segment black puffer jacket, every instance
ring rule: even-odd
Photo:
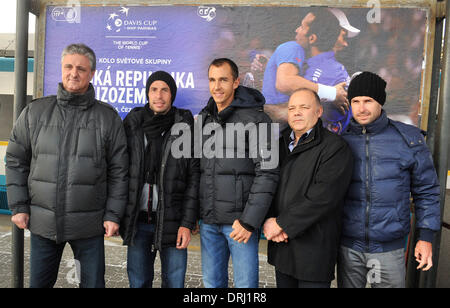
[[[92,237],[104,234],[103,221],[109,221],[119,223],[126,206],[128,183],[128,159],[125,132],[120,118],[117,113],[111,106],[96,100],[92,84],[84,95],[75,95],[65,91],[60,83],[57,95],[41,98],[34,101],[23,110],[14,127],[8,144],[6,169],[8,201],[13,214],[22,213],[30,213],[29,229],[32,233],[59,242]]]
[[[176,245],[177,234],[180,226],[186,227],[190,229],[194,229],[198,213],[198,192],[199,170],[199,160],[193,157],[193,151],[189,149],[192,158],[186,157],[176,159],[172,156],[171,149],[173,142],[178,137],[167,132],[164,136],[160,174],[158,178],[159,200],[157,210],[155,248],[159,249]],[[129,177],[129,199],[125,216],[121,224],[120,232],[124,241],[124,245],[133,245],[133,241],[137,231],[137,223],[140,206],[141,195],[144,184],[144,133],[142,127],[144,107],[137,107],[132,110],[124,120],[124,124],[128,142],[128,148],[130,160]],[[194,120],[190,111],[173,107],[175,111],[175,123],[186,123],[186,127],[192,128]]]
[[[211,144],[215,146],[220,145],[221,138],[223,147],[211,149],[216,152],[210,159],[204,151],[200,165],[200,208],[202,221],[209,224],[232,224],[236,219],[240,219],[241,223],[255,229],[260,227],[266,214],[276,190],[278,179],[278,166],[276,162],[273,168],[265,168],[261,156],[261,151],[268,153],[272,151],[270,141],[271,119],[262,111],[265,100],[261,93],[256,90],[239,85],[235,92],[235,97],[230,106],[218,113],[216,104],[212,98],[198,116],[203,132],[202,150],[208,149]],[[251,130],[252,126],[258,130],[258,136],[265,129],[267,136],[262,143],[259,137],[252,136]],[[209,136],[207,125],[210,129],[216,126],[221,128]],[[227,142],[227,136],[235,136],[234,142]],[[245,127],[250,128],[241,136]],[[240,128],[234,124],[243,124]],[[245,158],[237,158],[243,154]],[[241,149],[236,145],[242,144]],[[277,156],[278,152],[272,154]]]

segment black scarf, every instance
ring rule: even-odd
[[[168,132],[171,128],[174,122],[175,111],[173,107],[165,114],[156,114],[156,116],[147,103],[144,108],[142,127],[147,140],[147,144],[144,155],[145,181],[148,183],[152,184],[156,183],[156,178],[159,172],[161,162],[161,158],[163,139],[163,134]]]

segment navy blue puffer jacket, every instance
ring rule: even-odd
[[[420,130],[416,127],[388,119],[383,110],[381,116],[370,124],[364,127],[352,120],[343,136],[351,148],[354,156],[354,165],[352,181],[345,200],[343,222],[342,245],[358,251],[367,252],[383,252],[398,249],[404,246],[404,239],[410,230],[410,200],[411,194],[414,201],[417,226],[420,230],[419,239],[431,241],[433,232],[440,228],[439,184],[431,156]]]

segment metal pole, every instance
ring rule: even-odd
[[[16,37],[15,60],[15,81],[14,104],[14,120],[16,120],[26,105],[27,87],[28,46],[28,16],[30,9],[30,4],[29,0],[17,0],[16,25]],[[15,288],[23,288],[24,282],[24,232],[13,224],[12,235],[12,286]]]
[[[26,107],[27,87],[28,56],[28,16],[30,9],[30,0],[17,0],[16,29],[16,38],[15,61],[15,84],[14,107],[14,121],[18,118],[23,109]]]
[[[448,41],[450,32],[450,28],[448,16],[450,16],[450,1],[446,0],[446,18],[444,44],[444,49],[441,82],[441,89],[439,99],[439,105],[438,120],[435,150],[436,151],[435,160],[435,164],[440,183],[441,193],[440,197],[441,213],[441,222],[444,212],[448,163],[449,141],[448,133],[450,130],[450,53]],[[421,286],[429,288],[434,288],[436,284],[437,273],[440,249],[441,237],[441,229],[436,234],[433,244],[433,267],[427,272],[423,272],[421,275]]]

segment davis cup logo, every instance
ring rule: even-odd
[[[216,16],[216,9],[213,7],[200,6],[199,8],[198,6],[197,14],[198,16],[204,19],[206,19],[207,22],[209,22],[215,18]]]
[[[119,11],[116,14],[116,12],[109,14],[108,20],[107,22],[106,29],[109,31],[120,32],[123,24],[123,18],[128,16],[129,8],[121,7]]]
[[[123,7],[119,7],[121,8],[116,10],[111,13],[107,14],[106,27],[107,30],[112,33],[121,33],[129,31],[140,31],[148,33],[148,31],[157,31],[158,20],[152,19],[134,18],[129,16],[129,8]]]

